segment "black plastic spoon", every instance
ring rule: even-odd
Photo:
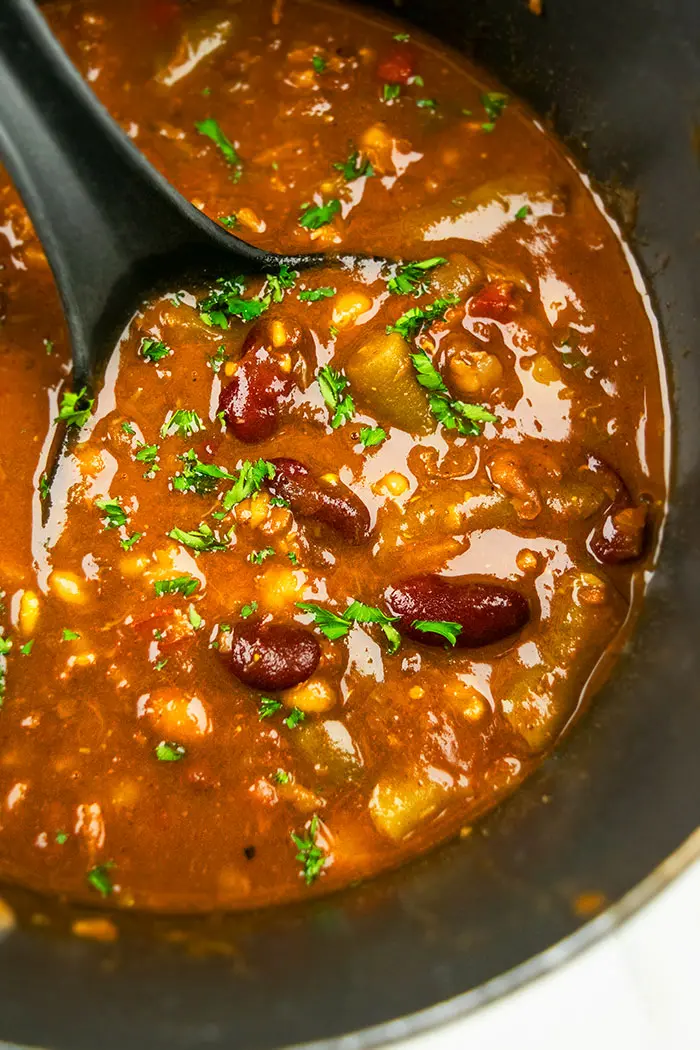
[[[285,256],[257,249],[227,232],[192,206],[152,167],[99,102],[65,54],[31,0],[0,0],[0,154],[21,196],[48,257],[62,299],[72,345],[74,387],[91,386],[119,332],[154,287],[176,277],[246,273],[277,273],[282,265],[297,269],[324,262],[323,254]]]

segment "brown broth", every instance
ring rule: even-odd
[[[351,9],[286,0],[284,4],[71,1],[47,4],[46,14],[80,70],[138,146],[189,199],[254,243],[273,250],[370,253],[400,260],[447,258],[425,272],[423,294],[390,294],[387,272],[377,262],[301,273],[288,290],[251,278],[241,295],[271,299],[258,321],[206,324],[200,306],[212,289],[172,290],[138,312],[115,352],[102,389],[57,480],[50,509],[40,486],[59,405],[70,384],[67,332],[46,259],[13,187],[0,177],[0,446],[0,585],[4,591],[4,702],[0,716],[0,877],[74,899],[168,911],[251,907],[327,891],[405,861],[468,824],[516,786],[555,744],[635,623],[662,520],[666,490],[664,384],[652,320],[633,261],[595,196],[560,144],[513,98],[498,114],[498,90],[480,70],[411,30],[409,43],[394,39],[407,28]],[[340,616],[355,599],[387,613],[386,588],[419,573],[506,587],[528,600],[530,622],[492,644],[465,649],[404,636],[395,655],[379,624],[356,624],[331,641],[295,603],[314,602]],[[218,477],[204,494],[172,487],[193,449],[192,463],[215,464],[235,479],[243,462],[290,457],[307,465],[318,488],[351,491],[369,510],[372,534],[361,542],[272,500],[268,481],[224,515],[221,501],[233,481]],[[284,691],[250,688],[231,672],[231,638],[260,621],[305,627],[321,646],[320,662],[307,683]],[[218,417],[221,388],[241,381],[244,341],[254,328],[290,395],[280,400],[273,434],[247,444]],[[497,417],[466,436],[437,422],[409,359],[422,349],[441,375],[451,401],[479,404]],[[347,379],[355,410],[335,428],[316,376],[328,364]],[[407,310],[457,296],[407,341],[386,332]],[[638,538],[642,507],[648,515],[643,556],[610,562],[610,529]],[[216,119],[243,159],[241,174],[194,125]],[[199,529],[203,521],[226,549],[199,552],[167,534]],[[298,222],[309,206],[338,200],[340,208],[315,231]],[[192,434],[160,432],[176,409],[197,413]],[[373,172],[350,180],[336,167],[355,155],[355,170],[370,161]],[[164,342],[170,352],[154,362],[144,359],[144,339]],[[192,577],[191,593],[158,593],[165,581]],[[360,431],[379,426],[387,438],[364,448]],[[307,883],[291,833],[306,839]],[[330,296],[302,302],[299,292],[333,288]],[[606,536],[608,556],[595,557],[593,535]]]

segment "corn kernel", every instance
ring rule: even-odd
[[[22,593],[19,606],[19,625],[21,633],[26,637],[32,637],[35,633],[39,617],[40,601],[38,595],[31,590],[27,590]]]
[[[283,699],[286,706],[292,708],[297,708],[306,713],[317,713],[324,712],[332,708],[337,700],[337,692],[325,679],[317,678],[308,681],[286,692]]]
[[[549,358],[542,354],[538,354],[533,360],[532,369],[532,376],[538,383],[547,384],[561,380],[561,373],[557,367]]]
[[[409,698],[415,700],[422,699],[425,695],[425,690],[419,686],[415,686],[410,689],[408,694]]]
[[[327,473],[321,476],[321,480],[329,484],[334,486],[338,484],[339,480],[339,476],[334,473]]]
[[[271,337],[273,346],[278,349],[287,344],[287,331],[283,322],[279,320],[274,320],[271,324]]]
[[[76,605],[85,604],[88,600],[83,587],[83,582],[74,572],[54,570],[49,577],[49,587],[56,596],[67,603]]]
[[[396,472],[389,472],[373,486],[373,490],[378,493],[384,492],[392,496],[397,497],[401,495],[407,491],[410,485],[409,481],[403,474]]]
[[[229,361],[224,364],[224,374],[228,377],[232,377],[238,369],[238,362]]]
[[[538,568],[538,558],[536,553],[529,549],[525,548],[518,552],[516,559],[516,563],[519,569],[524,572],[531,572]]]
[[[354,323],[356,319],[370,309],[372,304],[368,296],[360,292],[348,292],[338,298],[334,306],[332,319],[337,328],[344,328]]]

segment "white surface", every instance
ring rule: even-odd
[[[394,1045],[394,1050],[506,1050],[515,1044],[519,1050],[700,1050],[700,861],[695,864],[614,933],[567,964],[518,991],[464,1019],[427,1034]]]

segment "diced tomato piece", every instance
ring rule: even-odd
[[[508,322],[517,310],[519,305],[516,298],[516,287],[513,282],[505,281],[494,281],[485,285],[471,300],[469,304],[469,312],[472,316],[489,318],[497,321]]]
[[[161,31],[169,29],[181,17],[181,5],[179,0],[147,0],[144,11],[146,23],[150,28]]]
[[[396,84],[407,84],[410,78],[416,74],[418,57],[417,53],[412,46],[402,43],[398,43],[381,58],[377,71],[378,78],[385,82]]]

